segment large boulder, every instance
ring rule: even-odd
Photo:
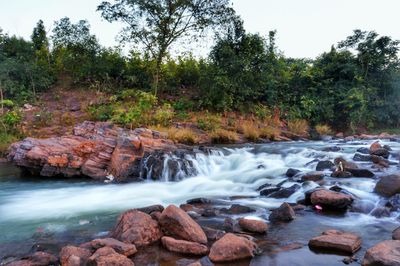
[[[137,251],[135,245],[122,242],[118,240],[111,238],[105,238],[103,239],[96,239],[86,243],[80,245],[81,248],[89,249],[93,252],[103,247],[110,247],[114,249],[117,252],[125,256],[130,256],[136,253]]]
[[[159,223],[163,231],[167,236],[171,236],[177,239],[186,240],[192,242],[196,242],[202,244],[207,244],[207,238],[204,232],[200,226],[185,212],[181,209],[173,205],[169,205],[162,213],[160,218]]]
[[[392,239],[395,240],[400,240],[400,227],[396,228],[392,233]]]
[[[321,181],[324,177],[325,173],[321,171],[314,171],[306,173],[301,177],[302,182],[303,181],[315,181],[313,182]]]
[[[269,194],[268,197],[273,198],[287,198],[289,197],[301,188],[301,186],[297,184],[293,184],[292,186],[285,188],[280,188],[280,189]]]
[[[163,245],[166,249],[170,251],[184,254],[199,255],[203,255],[207,254],[208,250],[207,246],[196,242],[192,242],[184,240],[178,240],[171,237],[164,236],[161,240]]]
[[[110,247],[105,247],[98,249],[88,260],[88,265],[105,266],[134,266],[134,264],[130,259],[125,256],[118,253],[113,249]]]
[[[380,179],[377,183],[375,189],[375,191],[379,194],[390,197],[398,193],[400,193],[400,175],[398,174],[392,174],[394,175],[382,176]]]
[[[367,251],[362,262],[362,266],[396,266],[400,265],[400,240],[387,240],[377,244],[369,249]]]
[[[245,231],[253,233],[257,233],[262,234],[267,232],[268,226],[264,221],[252,219],[242,218],[241,217],[238,221],[239,226]]]
[[[326,161],[320,161],[317,163],[316,170],[317,171],[330,170],[335,167],[335,164],[328,160],[324,160]]]
[[[352,204],[353,200],[352,196],[342,193],[329,190],[321,189],[315,191],[311,194],[310,199],[312,205],[319,205],[323,207],[323,208],[339,210],[344,210],[346,209]]]
[[[11,263],[6,264],[4,265],[11,266],[43,266],[54,265],[58,265],[58,258],[55,256],[46,252],[43,252],[40,251],[36,252],[30,256],[21,260],[11,262]]]
[[[87,262],[89,258],[92,254],[89,250],[83,248],[72,246],[66,246],[61,249],[60,254],[60,261],[62,266],[77,266],[86,265]]]
[[[162,236],[161,230],[157,222],[151,218],[151,216],[145,213],[141,212],[137,210],[129,210],[120,215],[118,219],[117,224],[112,233],[112,237],[117,239],[123,242],[133,244],[137,247],[145,246],[153,243],[160,240]]]
[[[312,238],[309,242],[310,248],[327,250],[328,251],[335,251],[344,252],[352,254],[359,250],[361,246],[361,238],[354,234],[346,232],[342,232],[334,230],[328,230],[324,232],[323,231],[322,235]]]
[[[296,216],[294,211],[292,207],[287,203],[285,201],[279,208],[272,210],[270,216],[269,215],[269,220],[273,222],[288,222],[294,220]]]
[[[243,259],[252,258],[255,254],[257,247],[255,243],[243,237],[237,236],[231,233],[227,233],[226,235],[214,243],[211,247],[209,257],[211,261],[216,263],[225,262],[230,262]]]

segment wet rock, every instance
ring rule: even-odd
[[[170,251],[184,254],[199,255],[203,255],[207,254],[208,250],[207,246],[194,242],[192,242],[184,240],[177,240],[171,237],[164,236],[161,240],[163,245],[166,249]]]
[[[301,186],[297,184],[295,184],[287,188],[281,188],[281,189],[270,194],[268,197],[273,198],[287,198],[289,197],[301,188]]]
[[[262,234],[267,232],[268,226],[264,221],[251,219],[241,218],[238,221],[239,226],[245,231],[253,233],[257,233]]]
[[[268,196],[273,193],[280,190],[280,188],[278,187],[268,187],[270,188],[265,188],[260,191],[260,195],[263,196]]]
[[[286,173],[287,178],[288,177],[292,177],[301,172],[301,171],[297,169],[289,168]]]
[[[228,218],[225,218],[223,226],[226,231],[229,232],[236,232],[240,233],[241,232],[241,228],[238,223],[238,221],[230,217],[226,217]]]
[[[306,181],[315,181],[313,182],[319,181],[323,179],[325,175],[324,172],[320,171],[314,171],[304,174],[301,178],[301,179],[303,182]]]
[[[354,157],[353,155],[353,160],[356,161],[363,161],[365,162],[372,161],[372,155],[367,154],[355,153]]]
[[[346,161],[346,160],[341,157],[337,157],[339,158],[335,158],[334,163],[338,169],[338,170],[343,171],[349,171],[349,169],[357,169],[358,167],[358,165],[354,163]]]
[[[141,212],[137,210],[129,210],[120,215],[118,219],[117,224],[111,236],[123,242],[133,244],[137,247],[145,246],[153,243],[160,240],[162,236],[162,233],[159,226],[157,222],[151,218],[151,216],[145,213]]]
[[[395,266],[400,265],[400,240],[387,240],[377,244],[369,249],[367,251],[362,262],[362,266]]]
[[[226,235],[214,243],[211,247],[209,257],[212,262],[230,262],[254,257],[257,247],[255,243],[243,237],[240,237],[230,233],[227,233]]]
[[[157,211],[153,212],[150,214],[150,215],[153,220],[158,221],[159,221],[159,220],[161,216],[161,212]]]
[[[319,205],[323,207],[323,208],[339,210],[344,210],[348,208],[352,203],[353,199],[350,195],[347,195],[343,193],[333,191],[322,189],[313,192],[310,197],[311,204],[314,205]]]
[[[84,248],[92,251],[93,252],[97,250],[98,249],[105,247],[109,247],[116,251],[117,252],[125,256],[131,256],[137,252],[136,246],[132,244],[128,244],[112,238],[105,238],[103,239],[96,239],[86,243],[80,245],[81,248]]]
[[[130,259],[125,256],[118,253],[113,249],[110,247],[105,247],[98,249],[88,260],[88,265],[107,266],[111,265],[116,266],[134,266],[134,264]]]
[[[396,228],[392,233],[392,239],[395,240],[400,240],[400,227]]]
[[[193,198],[195,199],[191,199],[187,200],[187,204],[192,204],[190,205],[197,204],[210,204],[211,202],[211,200],[210,199],[202,198]]]
[[[400,175],[398,174],[392,174],[394,175],[382,176],[380,179],[377,183],[375,189],[376,192],[381,195],[390,197],[400,192]]]
[[[61,249],[60,254],[60,261],[62,266],[75,266],[86,265],[87,262],[89,258],[92,254],[89,250],[86,249],[73,246],[66,246]]]
[[[323,232],[321,236],[316,237],[310,240],[309,243],[310,248],[317,249],[322,249],[330,251],[337,251],[349,253],[353,254],[360,249],[361,245],[361,238],[354,234],[346,232],[342,232],[334,230],[328,230]]]
[[[186,266],[202,266],[201,262],[200,261],[196,261],[196,262],[191,263],[188,265]]]
[[[346,170],[351,173],[353,177],[368,177],[366,178],[374,177],[375,175],[374,173],[367,169],[362,169],[358,168],[354,169],[351,168],[347,168]]]
[[[385,217],[389,217],[390,215],[390,210],[388,208],[384,207],[378,207],[374,209],[371,213],[372,216],[379,218]]]
[[[319,161],[316,167],[316,171],[330,170],[335,167],[334,163],[330,162],[332,161],[325,160],[327,161]]]
[[[206,235],[208,240],[211,241],[215,241],[221,238],[225,235],[226,232],[221,230],[215,229],[208,227],[202,227],[202,228]]]
[[[330,147],[326,147],[322,149],[322,151],[329,152],[338,152],[342,149],[338,146],[334,146]]]
[[[164,209],[165,208],[161,205],[152,205],[150,206],[149,206],[141,208],[137,208],[136,210],[143,212],[150,215],[151,213],[156,212],[162,212]]]
[[[292,207],[287,203],[285,201],[279,208],[272,210],[270,216],[269,215],[269,220],[273,222],[288,222],[294,220],[296,216],[294,211]]]
[[[387,207],[391,210],[389,211],[396,211],[400,210],[400,194],[395,194],[394,196],[390,197],[388,201],[385,205]]]
[[[379,141],[375,141],[375,142],[371,144],[369,149],[369,153],[371,153],[379,149],[383,148],[381,145]]]
[[[58,265],[58,258],[55,256],[46,252],[35,252],[35,253],[28,257],[28,258],[21,260],[12,262],[8,264],[6,263],[3,265],[12,266],[41,266],[54,265]]]
[[[221,211],[228,214],[241,214],[255,212],[256,210],[250,207],[242,205],[236,204],[232,204],[230,208],[229,209],[223,208],[222,207]]]
[[[348,264],[350,264],[357,261],[357,258],[354,256],[350,257],[348,257],[343,259],[342,262],[347,265]]]
[[[361,148],[359,148],[356,150],[358,153],[365,154],[369,155],[369,150],[370,152],[369,148],[363,147]]]
[[[185,212],[181,209],[173,205],[169,205],[162,213],[160,218],[159,223],[165,235],[175,237],[173,238],[180,239],[195,242],[202,244],[207,244],[207,238],[204,232],[200,226]]]
[[[348,178],[352,177],[352,173],[351,173],[347,171],[334,171],[331,175],[332,177],[339,178]]]
[[[351,210],[351,211],[356,212],[367,214],[369,214],[375,207],[375,203],[371,201],[367,200],[356,200],[352,203]]]

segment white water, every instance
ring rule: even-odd
[[[364,146],[356,145],[340,145],[344,150],[340,152],[324,152],[320,150],[324,147],[335,145],[321,142],[272,144],[246,148],[228,149],[224,152],[215,152],[210,155],[199,154],[191,160],[199,175],[192,177],[188,177],[179,182],[159,182],[147,181],[143,183],[135,183],[119,185],[111,184],[106,185],[85,183],[75,184],[64,183],[55,185],[51,182],[37,185],[24,184],[0,191],[0,226],[20,222],[45,221],[65,219],[91,215],[101,216],[112,213],[118,213],[127,209],[155,204],[180,204],[189,199],[201,197],[206,198],[222,198],[232,196],[259,196],[257,188],[264,184],[277,184],[287,179],[284,174],[289,167],[307,171],[314,170],[316,163],[305,165],[316,158],[323,159],[333,159],[340,156],[350,160],[356,149]],[[340,179],[341,186],[361,198],[376,203],[381,199],[373,191],[376,180],[364,178]],[[261,197],[235,200],[239,203],[257,207],[263,210],[279,206],[284,201],[294,202],[303,195],[305,191],[318,185],[311,182],[287,199],[276,199]],[[395,150],[400,148],[399,143],[389,143]],[[286,182],[283,186],[288,187],[294,183]],[[336,180],[329,178],[331,185],[335,184]],[[368,141],[363,145],[367,147],[372,141]],[[165,179],[168,179],[168,173],[164,173]]]

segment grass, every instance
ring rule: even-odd
[[[177,143],[187,144],[188,145],[192,145],[198,143],[198,137],[194,131],[190,129],[186,128],[179,128],[171,127],[167,129],[168,138],[172,140]]]
[[[318,134],[321,135],[332,135],[333,133],[332,129],[327,125],[323,125],[319,124],[320,125],[316,125],[315,128]]]
[[[239,140],[239,137],[237,133],[233,131],[222,129],[217,129],[210,133],[210,138],[212,143],[217,144],[229,144],[234,143]]]
[[[308,134],[308,132],[309,126],[307,121],[302,119],[298,119],[294,120],[288,121],[288,130],[293,133],[302,136],[307,136]]]
[[[254,142],[259,140],[260,136],[260,131],[257,125],[253,122],[244,122],[242,126],[241,127],[241,131],[242,131],[244,136],[247,140],[252,141]]]
[[[10,145],[15,142],[19,140],[19,137],[15,135],[2,132],[4,133],[0,133],[0,157],[4,157],[6,154]]]
[[[278,128],[270,126],[266,126],[260,129],[260,137],[269,139],[270,140],[276,140],[281,134],[281,130]]]

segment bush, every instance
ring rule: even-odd
[[[6,99],[1,101],[0,100],[0,105],[1,105],[7,108],[11,108],[14,107],[14,102],[12,100]]]
[[[15,142],[18,141],[19,137],[14,134],[7,133],[5,132],[1,132],[0,135],[0,157],[4,157],[5,156],[10,145]]]
[[[213,131],[217,129],[221,126],[222,120],[220,115],[218,115],[206,113],[204,116],[201,116],[197,118],[197,126],[201,129],[207,131]]]
[[[173,127],[169,128],[167,132],[168,134],[168,138],[172,140],[177,143],[181,143],[191,145],[198,143],[198,138],[194,131],[190,129],[186,128],[171,128]]]
[[[239,140],[238,134],[236,132],[222,129],[218,129],[214,131],[210,134],[210,136],[211,142],[215,144],[227,144],[234,143]]]
[[[329,135],[333,134],[333,132],[331,128],[327,125],[317,125],[315,128],[318,134],[321,135]]]
[[[170,104],[166,103],[164,105],[155,112],[153,119],[154,123],[160,125],[164,126],[168,126],[171,123],[175,113]]]
[[[2,122],[7,126],[10,128],[12,128],[19,124],[21,122],[22,118],[21,114],[16,111],[12,111],[5,113],[1,118]]]
[[[255,123],[251,122],[245,122],[242,126],[242,131],[243,133],[245,138],[250,141],[258,141],[258,140],[260,137],[260,131],[258,127]]]
[[[101,105],[99,106],[90,107],[89,109],[89,112],[92,118],[93,119],[97,121],[106,121],[112,118],[113,114],[114,111],[112,106],[108,105]]]
[[[262,138],[266,138],[270,140],[275,140],[280,136],[281,132],[282,131],[278,128],[273,127],[269,126],[267,126],[260,129],[260,135]]]
[[[309,126],[307,121],[302,119],[298,119],[294,120],[288,121],[288,130],[295,134],[303,136],[308,135],[308,132]]]

